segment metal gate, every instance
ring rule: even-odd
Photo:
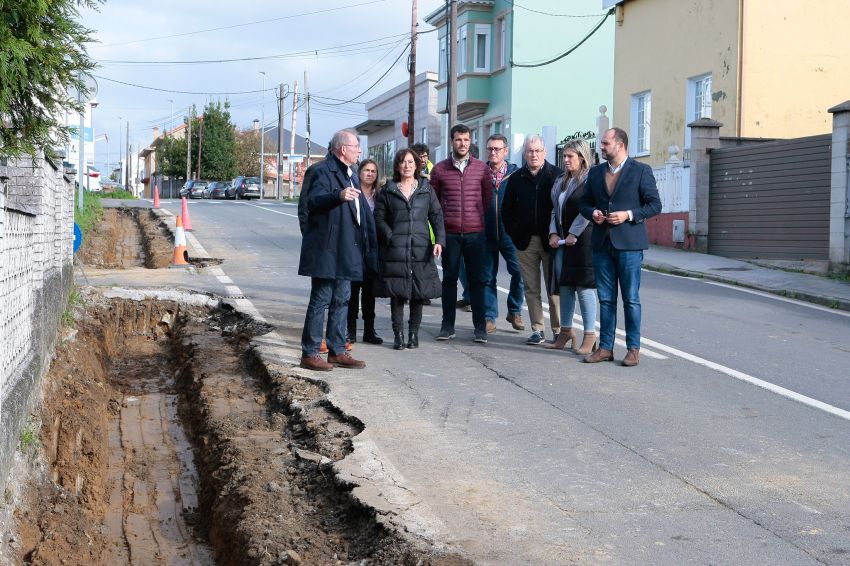
[[[831,134],[730,148],[715,149],[711,153],[711,176],[709,218],[709,253],[728,257],[778,259],[828,259],[830,202]]]

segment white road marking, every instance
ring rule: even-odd
[[[216,277],[221,283],[226,284],[234,284],[233,280],[229,277],[225,275],[220,275]]]
[[[189,232],[185,233],[187,240],[196,252],[194,255],[206,257],[210,257],[206,250],[203,247],[195,236]]]
[[[242,291],[241,290],[238,286],[232,285],[226,285],[225,288],[227,295],[232,296],[236,296],[243,295]]]
[[[265,211],[283,215],[295,218],[299,218],[297,217],[299,216],[276,210],[272,210],[263,206],[255,205],[247,203],[242,203],[248,206],[251,206]]]

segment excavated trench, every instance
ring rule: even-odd
[[[106,208],[100,221],[91,234],[87,236],[79,253],[81,262],[88,266],[104,269],[126,269],[134,267],[144,267],[154,269],[166,267],[171,263],[173,256],[173,244],[170,233],[162,221],[150,209],[130,208]]]
[[[16,511],[18,530],[12,541],[20,564],[154,565],[207,564],[261,565],[282,564],[469,564],[455,555],[442,555],[391,532],[376,520],[375,513],[351,497],[350,487],[337,482],[330,465],[351,452],[351,438],[363,428],[356,420],[341,414],[326,401],[324,386],[265,366],[250,345],[250,338],[269,329],[225,306],[202,308],[169,301],[108,299],[95,290],[85,290],[74,336],[60,346],[43,387],[41,440],[44,451],[44,475],[33,474],[25,502]]]

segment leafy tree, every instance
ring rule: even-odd
[[[233,178],[237,173],[236,150],[236,133],[235,126],[230,122],[229,103],[214,102],[207,105],[197,127],[193,123],[193,162],[197,155],[197,138],[201,138],[201,178],[220,180]]]
[[[186,173],[186,153],[187,149],[185,139],[179,139],[169,136],[162,139],[157,150],[159,173],[166,176],[174,178],[184,178]]]
[[[259,162],[260,144],[259,132],[252,129],[236,133],[236,150],[237,174],[249,176],[259,176],[260,172]]]
[[[12,157],[28,154],[34,157],[40,149],[66,143],[70,132],[64,121],[66,109],[81,110],[72,89],[85,89],[79,74],[92,70],[95,65],[85,50],[84,44],[92,41],[92,31],[82,26],[78,20],[80,8],[96,8],[103,0],[0,0],[0,155]]]

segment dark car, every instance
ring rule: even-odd
[[[260,181],[259,177],[253,177],[237,176],[231,183],[233,190],[234,198],[241,199],[260,198]]]
[[[229,198],[227,194],[231,183],[222,181],[214,181],[207,186],[206,193],[206,198],[215,199]]]
[[[205,198],[205,190],[208,184],[208,181],[198,180],[191,180],[186,182],[180,190],[179,194],[181,197],[194,198]]]

